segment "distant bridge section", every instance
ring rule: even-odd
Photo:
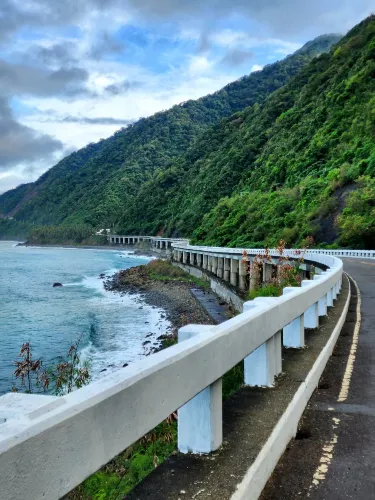
[[[149,242],[150,248],[155,251],[171,249],[173,243],[182,245],[190,243],[188,239],[178,238],[166,238],[162,237],[142,236],[136,236],[118,235],[110,234],[106,236],[109,244],[114,245],[135,245],[141,242]]]

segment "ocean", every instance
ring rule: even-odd
[[[90,372],[93,380],[145,356],[145,349],[142,344],[150,333],[151,345],[156,343],[156,338],[167,331],[170,326],[161,310],[140,302],[139,296],[131,296],[105,291],[100,274],[111,275],[116,271],[147,263],[151,259],[117,249],[102,249],[35,247],[16,246],[16,242],[0,242],[0,394],[8,392],[14,384],[14,363],[18,358],[20,347],[25,342],[30,342],[34,358],[42,358],[44,365],[47,366],[66,354],[70,346],[81,334],[80,358],[90,362]],[[53,288],[53,282],[60,282],[64,286]]]

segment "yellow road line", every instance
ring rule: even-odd
[[[342,383],[340,392],[337,401],[341,402],[345,401],[348,397],[352,374],[354,366],[358,344],[359,338],[359,333],[361,321],[361,294],[357,283],[352,277],[348,275],[351,279],[356,287],[357,295],[356,320],[351,347]]]
[[[356,320],[351,347],[339,395],[337,401],[341,402],[346,400],[348,396],[357,348],[361,319],[361,294],[357,282],[350,276],[346,273],[352,280],[356,288],[357,294]],[[338,435],[336,430],[339,426],[340,422],[340,418],[334,417],[332,419],[332,424],[333,436],[330,441],[324,443],[322,450],[322,454],[318,466],[315,471],[309,490],[319,485],[321,481],[325,480],[327,472],[333,458],[334,449],[338,439]],[[310,490],[307,496],[310,497]]]

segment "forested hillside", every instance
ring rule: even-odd
[[[143,185],[133,205],[125,212],[119,229],[189,236],[194,235],[196,241],[217,245],[256,246],[273,245],[283,238],[290,245],[302,244],[306,237],[313,236],[317,243],[335,243],[355,247],[375,247],[375,16],[371,16],[353,29],[330,52],[314,59],[283,87],[271,94],[266,100],[229,117],[204,133],[188,151],[168,169],[156,173],[150,181]]]
[[[124,222],[130,219],[124,216],[133,205],[134,198],[145,181],[152,181],[167,170],[167,177],[174,171],[184,154],[204,132],[224,118],[255,104],[263,102],[266,97],[281,87],[316,55],[326,51],[340,38],[335,35],[320,37],[306,45],[294,54],[279,62],[267,66],[263,69],[228,85],[218,92],[195,101],[189,101],[148,118],[142,119],[115,134],[110,138],[88,146],[68,156],[33,183],[21,186],[0,196],[0,217],[12,217],[23,224],[88,224],[95,228],[116,226],[122,218]],[[139,218],[132,226],[133,230],[145,229],[146,225]],[[203,139],[187,157],[192,154],[196,156],[205,144]],[[148,207],[147,200],[143,200],[141,212]],[[209,133],[216,139],[216,128]],[[3,223],[0,227],[9,227]]]

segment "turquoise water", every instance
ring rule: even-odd
[[[132,255],[128,252],[115,250],[21,247],[16,247],[14,242],[0,242],[0,394],[8,391],[13,384],[12,375],[14,368],[12,364],[17,358],[22,343],[31,342],[34,357],[41,357],[46,365],[65,353],[82,332],[81,357],[90,361],[93,380],[144,356],[145,352],[142,343],[149,332],[155,334],[149,339],[154,343],[156,338],[168,328],[168,323],[160,318],[161,311],[139,302],[139,298],[105,291],[99,274],[111,275],[117,270],[148,263],[149,258]],[[61,282],[65,286],[53,288],[53,282]]]

